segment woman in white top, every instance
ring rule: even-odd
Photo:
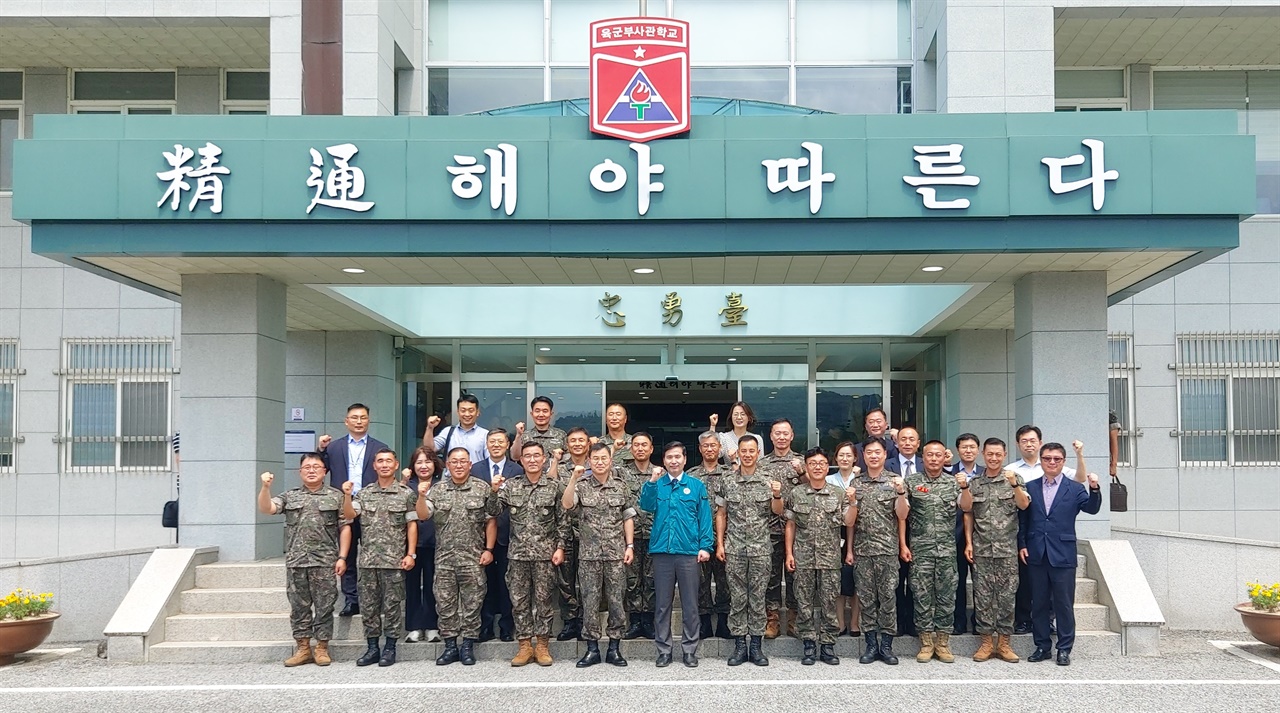
[[[737,401],[732,404],[729,416],[731,429],[724,432],[718,432],[718,436],[721,446],[721,453],[726,463],[731,466],[735,464],[739,440],[746,435],[751,435],[757,440],[761,455],[766,447],[760,434],[750,433],[749,429],[756,423],[752,408],[744,401]],[[710,430],[715,432],[719,421],[719,415],[714,413],[709,418]]]
[[[860,608],[855,592],[853,558],[851,546],[852,528],[846,528],[844,564],[841,569],[841,578],[838,599],[837,622],[841,629],[840,636],[849,633],[855,637],[862,635],[857,630]],[[855,464],[857,459],[854,443],[846,441],[837,445],[834,456],[836,471],[828,475],[827,482],[848,490],[860,471]],[[846,620],[850,625],[845,625]]]

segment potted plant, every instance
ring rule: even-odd
[[[35,593],[25,590],[16,590],[0,601],[0,667],[13,662],[16,654],[28,651],[40,645],[50,633],[54,622],[61,615],[52,611],[53,597],[52,593]]]
[[[1250,601],[1236,605],[1235,609],[1239,612],[1246,628],[1256,639],[1271,646],[1280,647],[1280,583],[1274,583],[1268,586],[1261,583],[1248,582]]]

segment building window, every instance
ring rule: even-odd
[[[22,126],[23,71],[0,71],[0,192],[8,192],[12,190],[13,142],[21,136]]]
[[[102,114],[163,115],[173,114],[176,106],[176,71],[106,71],[72,70],[71,75],[71,110],[77,114]]]
[[[63,357],[64,410],[61,438],[63,462],[67,471],[169,470],[172,396],[173,346],[171,341],[147,340],[69,340],[64,342]]]
[[[1132,343],[1132,336],[1128,334],[1112,334],[1108,336],[1109,358],[1108,372],[1109,418],[1109,429],[1115,430],[1113,424],[1119,425],[1118,439],[1117,466],[1132,467],[1136,432],[1133,408],[1133,391],[1136,366],[1133,360]]]
[[[1178,335],[1176,368],[1178,380],[1180,461],[1185,465],[1224,465],[1239,466],[1280,465],[1280,334],[1236,334]]]
[[[222,111],[228,115],[264,115],[268,113],[270,94],[270,73],[266,71],[224,70],[223,77]]]
[[[0,341],[0,473],[11,473],[16,470],[15,455],[18,438],[16,428],[17,387],[17,378],[20,374],[17,362],[17,342],[10,340]]]

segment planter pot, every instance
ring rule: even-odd
[[[60,614],[54,612],[38,617],[30,617],[22,620],[0,621],[0,667],[14,662],[15,655],[36,648],[45,640],[51,631],[54,623]]]
[[[1250,603],[1240,603],[1233,608],[1241,615],[1243,623],[1253,637],[1259,641],[1274,647],[1280,647],[1280,612],[1268,612],[1255,610]]]

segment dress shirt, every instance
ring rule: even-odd
[[[1058,487],[1063,476],[1061,474],[1056,478],[1042,477],[1042,490],[1046,515],[1050,512],[1055,498]]]
[[[368,438],[367,434],[357,440],[348,433],[347,458],[347,480],[353,483],[352,493],[353,495],[360,490],[362,486],[363,466]]]
[[[1030,482],[1043,476],[1043,470],[1039,460],[1033,464],[1029,464],[1024,459],[1020,459],[1008,465],[1007,464],[1006,468],[1014,471],[1023,477],[1024,482]],[[1076,473],[1075,469],[1063,466],[1062,475],[1074,480]]]
[[[435,436],[434,441],[435,450],[445,459],[449,454],[443,450],[447,441],[450,449],[461,447],[466,448],[469,453],[471,462],[475,463],[486,460],[488,453],[486,445],[488,430],[475,425],[470,429],[464,429],[459,426],[448,426]]]

